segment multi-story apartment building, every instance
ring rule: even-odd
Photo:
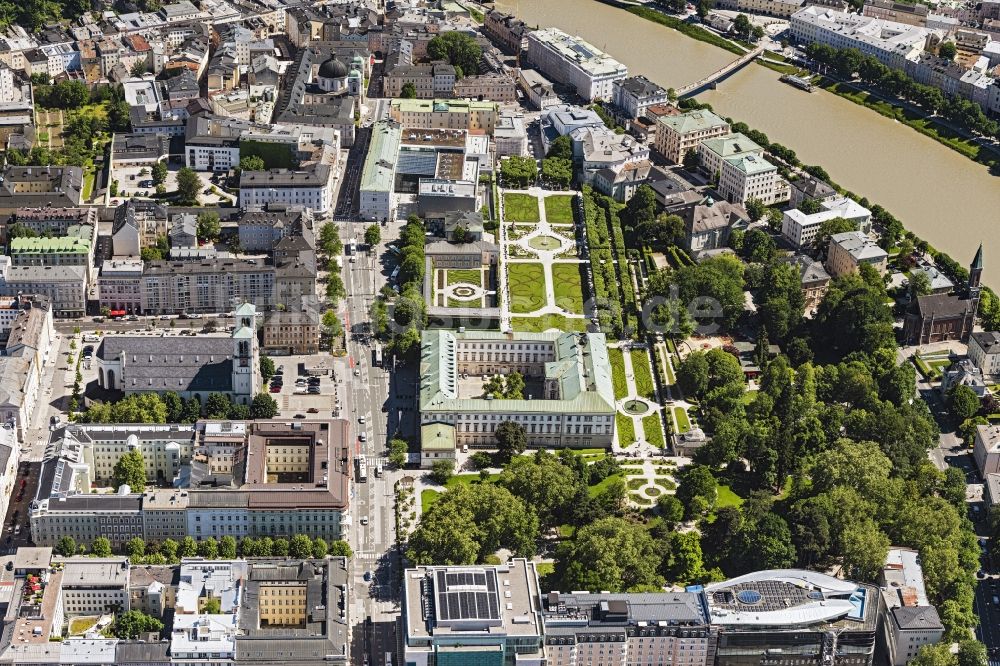
[[[452,96],[456,80],[455,67],[445,63],[434,63],[436,64],[398,65],[388,70],[383,79],[384,93],[386,97],[402,97],[404,87],[410,83],[414,89],[414,94],[417,99],[427,99],[444,98]]]
[[[239,201],[242,209],[261,208],[274,204],[295,205],[310,208],[317,214],[325,214],[330,210],[332,203],[334,169],[328,164],[315,164],[305,170],[296,171],[277,169],[266,171],[245,171],[241,172]]]
[[[708,625],[708,618],[699,592],[683,592],[632,594],[619,594],[575,592],[569,593],[551,592],[542,596],[546,652],[549,666],[572,666],[576,664],[599,663],[608,666],[623,666],[653,664],[660,666],[712,666],[716,637]]]
[[[487,12],[484,18],[483,32],[506,53],[518,54],[525,46],[525,38],[529,30],[525,23],[511,14],[506,14],[494,9]]]
[[[621,116],[629,120],[635,120],[643,116],[650,106],[666,103],[668,99],[667,91],[644,76],[638,75],[614,81],[612,101]]]
[[[657,121],[655,137],[655,147],[665,157],[675,163],[681,163],[689,150],[697,150],[702,141],[729,134],[730,126],[726,121],[708,110],[696,110],[675,116],[661,116]]]
[[[868,264],[877,270],[880,274],[884,274],[887,268],[888,254],[874,241],[866,235],[857,230],[831,235],[827,259],[827,269],[832,277],[836,278],[849,273],[856,272],[862,264]]]
[[[107,537],[116,548],[134,537],[178,540],[189,535],[197,539],[252,536],[289,537],[300,534],[332,540],[342,539],[341,518],[348,508],[350,468],[348,425],[347,421],[254,421],[243,426],[230,466],[219,460],[209,480],[207,469],[195,479],[208,480],[208,484],[143,492],[92,494],[93,473],[78,444],[69,441],[44,462],[38,489],[29,517],[34,542],[54,546],[61,536],[68,535],[80,542],[90,543],[99,536]],[[195,447],[192,465],[204,463],[209,449]],[[221,432],[205,434],[203,441],[226,434]]]
[[[291,235],[301,235],[306,233],[312,236],[312,210],[302,206],[273,206],[266,210],[243,211],[237,219],[237,227],[240,246],[243,251],[249,253],[270,252],[281,239]]]
[[[802,8],[804,0],[722,0],[715,6],[720,9],[773,16],[786,19]]]
[[[718,190],[726,200],[735,203],[745,204],[751,199],[757,199],[768,205],[775,203],[778,177],[777,167],[758,155],[743,155],[722,159]]]
[[[797,248],[802,248],[813,244],[823,222],[837,218],[842,218],[855,223],[858,231],[867,234],[871,232],[871,212],[851,199],[841,196],[831,198],[826,198],[819,200],[820,210],[815,213],[807,214],[798,209],[791,209],[784,212],[782,223],[782,235]]]
[[[44,364],[49,360],[55,335],[51,305],[47,298],[35,296],[18,296],[3,309],[3,320],[8,324],[5,328],[5,345],[0,357],[0,421],[15,433],[19,441],[24,441],[36,406],[42,393]]]
[[[483,75],[467,76],[456,81],[453,88],[453,96],[457,98],[480,100],[487,100],[500,103],[512,103],[517,101],[517,85],[513,79],[502,74],[481,74]]]
[[[404,99],[393,99],[390,106],[389,117],[404,128],[421,129],[441,129],[479,131],[492,134],[498,118],[498,105],[490,101],[478,101],[447,99],[424,100]]]
[[[83,171],[80,167],[70,166],[61,167],[47,166],[8,166],[3,172],[0,184],[0,213],[10,213],[22,208],[74,208],[80,205],[82,198]]]
[[[918,26],[926,26],[929,9],[927,5],[916,4],[912,5],[892,0],[865,0],[861,13],[865,16]]]
[[[528,59],[540,71],[557,82],[570,86],[583,98],[589,102],[596,99],[613,100],[613,82],[625,79],[628,73],[626,66],[582,39],[568,34],[556,28],[548,28],[527,33]]]
[[[57,317],[81,317],[85,315],[88,289],[88,267],[80,265],[36,266],[13,266],[9,257],[0,257],[0,296],[16,296],[20,294],[38,294],[46,297],[51,304],[53,315]]]
[[[978,425],[976,429],[973,448],[974,458],[981,475],[984,477],[989,474],[995,474],[1000,473],[1000,426],[990,425]]]
[[[421,425],[443,423],[453,427],[456,444],[484,448],[495,447],[494,432],[498,424],[508,419],[525,426],[529,445],[546,448],[609,447],[614,433],[614,400],[607,349],[603,334],[546,333],[501,334],[484,331],[459,332],[436,330],[424,332],[422,340],[420,406]],[[483,395],[482,384],[489,376],[519,372],[532,382],[541,381],[537,393],[520,400],[491,400]]]
[[[230,311],[242,303],[250,303],[264,311],[274,306],[274,267],[255,259],[212,259],[197,261],[155,261],[147,263],[142,278],[141,293],[142,312],[149,314],[214,313]]]
[[[315,354],[319,352],[320,330],[320,315],[318,310],[308,309],[301,311],[278,311],[265,314],[262,330],[263,338],[263,351],[268,354],[275,355],[298,354]]]
[[[969,339],[968,352],[969,358],[978,369],[986,376],[1000,375],[1000,333],[993,331],[972,332]]]
[[[424,665],[433,664],[497,664],[516,663],[525,666],[539,666],[546,664],[538,579],[534,563],[521,559],[514,559],[505,565],[474,567],[445,567],[423,566],[405,571],[402,603],[403,663]]]
[[[142,279],[143,263],[140,258],[125,258],[108,260],[103,263],[98,281],[98,294],[99,302],[102,308],[107,308],[109,312],[123,312],[127,314],[138,314],[142,312],[142,291],[141,287]]]
[[[26,227],[39,236],[51,236],[58,237],[71,235],[87,237],[87,234],[75,232],[74,229],[82,229],[85,225],[95,230],[98,224],[96,208],[46,208],[19,208],[14,211],[4,226],[3,239],[7,243],[9,228],[16,224]]]

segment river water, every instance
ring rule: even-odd
[[[752,63],[720,84],[718,89],[699,95],[697,99],[710,103],[716,111],[766,133],[770,139],[793,149],[804,163],[822,165],[837,183],[883,206],[901,220],[908,229],[965,265],[970,262],[980,241],[984,243],[986,281],[1000,287],[1000,178],[990,175],[985,167],[897,122],[824,91],[806,93],[778,81],[778,73]],[[732,54],[621,10],[593,0],[501,0],[496,7],[515,14],[531,25],[553,26],[583,37],[627,65],[631,74],[643,74],[663,87],[678,87],[698,80],[736,58]]]

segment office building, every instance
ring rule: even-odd
[[[704,592],[710,623],[719,633],[714,662],[716,666],[757,666],[764,661],[775,666],[816,666],[831,665],[872,666],[882,603],[881,593],[875,586],[857,583],[806,570],[785,569],[755,572],[722,582],[705,585]]]
[[[721,161],[721,171],[718,190],[726,200],[732,203],[746,204],[750,199],[756,199],[767,205],[773,204],[777,197],[777,183],[779,179],[776,166],[759,156],[750,154],[728,157]]]
[[[832,277],[836,278],[857,271],[862,264],[868,264],[877,270],[880,274],[884,274],[887,268],[888,254],[869,237],[857,231],[853,231],[831,235],[827,259],[827,269]]]
[[[389,111],[389,118],[407,129],[434,129],[478,131],[487,134],[493,134],[499,114],[496,102],[448,99],[393,99]]]
[[[330,211],[332,204],[334,170],[329,164],[315,164],[310,167],[297,171],[282,169],[273,169],[266,171],[243,171],[240,176],[240,190],[239,199],[241,208],[246,209],[262,208],[272,204],[303,206],[311,209],[317,214],[321,215]]]
[[[537,573],[534,564],[523,559],[515,559],[504,565],[473,567],[444,567],[424,566],[406,570],[404,574],[402,610],[403,662],[413,666],[468,666],[472,664],[497,665],[516,663],[523,666],[541,666],[546,663]]]
[[[63,574],[61,587],[63,610],[67,618],[110,613],[127,612],[130,608],[129,586],[130,576],[129,561],[124,557],[111,557],[107,558],[71,558],[63,561]]]
[[[402,137],[402,126],[396,122],[383,120],[376,123],[373,128],[371,142],[363,166],[359,194],[359,213],[363,219],[382,220],[394,219],[395,209],[393,195],[396,173],[396,165]]]

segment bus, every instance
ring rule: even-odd
[[[367,462],[364,456],[357,456],[355,458],[358,470],[358,482],[362,483],[367,481]]]
[[[383,355],[382,348],[380,344],[375,344],[372,351],[373,357],[373,365],[377,367],[382,367],[383,359]]]
[[[392,652],[386,652],[385,655],[385,666],[392,666],[393,662]]]

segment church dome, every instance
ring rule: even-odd
[[[332,57],[321,64],[318,71],[318,76],[324,78],[331,79],[347,77],[348,71],[346,65]]]

